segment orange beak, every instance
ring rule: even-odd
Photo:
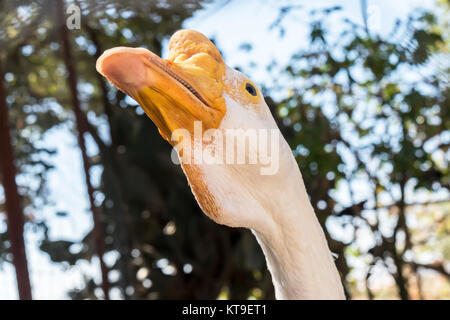
[[[147,49],[139,48],[118,47],[105,51],[97,61],[96,67],[98,72],[104,76],[119,89],[136,100],[158,128],[162,136],[171,143],[171,135],[174,130],[182,128],[193,132],[194,121],[201,121],[204,129],[218,128],[226,110],[224,100],[222,96],[225,65],[217,49],[208,39],[198,32],[190,30],[180,30],[172,36],[169,47],[169,60],[162,59]]]

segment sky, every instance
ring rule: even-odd
[[[342,11],[327,22],[338,33],[340,29],[340,17],[345,16],[356,22],[362,24],[360,0],[331,1],[327,0],[305,1],[297,1],[302,9],[295,10],[282,21],[286,31],[284,37],[280,39],[278,29],[269,30],[269,26],[277,19],[278,9],[284,1],[241,1],[233,0],[222,6],[223,1],[214,2],[203,10],[197,12],[194,17],[185,21],[184,27],[197,30],[214,39],[221,50],[228,65],[235,67],[240,66],[243,70],[252,72],[248,76],[257,83],[271,87],[275,79],[270,79],[264,68],[274,60],[281,65],[286,64],[293,53],[307,47],[307,27],[309,20],[308,12],[312,9],[334,6],[338,3],[343,7]],[[57,155],[50,160],[57,166],[48,176],[49,196],[54,205],[48,206],[41,212],[32,212],[37,217],[46,219],[50,226],[50,236],[54,239],[78,240],[92,228],[92,223],[83,176],[82,164],[75,137],[71,134],[67,126],[62,126],[47,133],[42,142],[43,146],[57,149]],[[80,262],[77,266],[69,268],[51,263],[48,257],[37,249],[41,235],[31,232],[26,232],[27,249],[34,299],[67,299],[66,292],[71,288],[81,287],[83,283],[82,272],[99,279],[98,261],[89,262]],[[434,0],[398,0],[394,1],[380,0],[368,0],[369,22],[372,31],[386,34],[390,31],[396,19],[405,18],[413,7],[433,8]],[[0,299],[17,299],[14,269],[9,265],[5,263],[0,271]],[[240,49],[242,43],[251,43],[253,48],[250,52]],[[99,180],[99,171],[94,168],[93,183]],[[69,216],[62,218],[54,214],[59,211],[67,212]],[[104,259],[110,263],[114,263],[114,253]],[[112,298],[119,298],[118,292],[111,292]],[[250,61],[255,61],[256,67],[250,67]],[[167,43],[162,55],[167,53]],[[91,152],[96,152],[91,142]]]

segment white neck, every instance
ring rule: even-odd
[[[343,287],[324,234],[309,200],[297,163],[291,154],[291,164],[286,168],[279,168],[289,173],[284,175],[286,179],[284,188],[278,195],[279,199],[274,199],[273,205],[264,207],[268,210],[277,211],[268,213],[275,219],[271,230],[262,233],[254,230],[253,231],[266,257],[267,264],[272,276],[277,299],[345,299]]]
[[[202,182],[189,167],[183,167],[197,200],[205,213],[219,223],[233,227],[244,227],[252,229],[266,257],[267,264],[272,276],[277,299],[345,299],[344,291],[323,231],[319,223],[309,200],[298,165],[289,146],[280,133],[279,138],[279,148],[270,148],[272,157],[279,160],[278,170],[272,175],[260,175],[261,164],[256,165],[228,164],[201,165],[198,170]],[[243,107],[229,96],[225,96],[227,111],[220,128],[226,137],[228,129],[278,129],[268,107],[263,103],[256,107]],[[235,152],[234,148],[226,152]],[[257,112],[251,109],[259,108]]]

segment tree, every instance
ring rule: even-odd
[[[395,280],[400,298],[409,299],[415,290],[412,279],[419,276],[418,271],[422,268],[436,270],[448,278],[450,273],[445,269],[442,254],[433,248],[434,262],[421,264],[424,242],[434,241],[430,234],[428,240],[417,236],[421,229],[413,226],[415,199],[420,193],[449,190],[448,158],[449,102],[448,81],[429,62],[443,42],[440,31],[434,27],[436,19],[431,13],[415,12],[404,22],[398,22],[389,38],[384,38],[350,21],[343,21],[346,25],[339,37],[330,38],[325,22],[330,15],[340,7],[312,12],[310,39],[311,49],[294,55],[284,73],[295,82],[287,97],[277,103],[277,110],[281,117],[291,145],[294,149],[313,203],[323,225],[328,220],[352,232],[353,236],[345,241],[329,236],[333,250],[339,254],[338,266],[347,285],[347,293],[352,292],[347,263],[353,255],[367,262],[367,280],[376,265],[385,267]],[[438,209],[437,216],[429,226],[440,240],[448,239],[448,199]],[[370,247],[364,250],[361,245],[361,231],[370,233]],[[347,202],[336,194],[347,187]],[[356,198],[358,187],[368,191],[364,197]],[[368,297],[374,297],[368,284]]]
[[[266,272],[264,258],[250,234],[230,229],[224,232],[201,213],[179,167],[170,164],[170,146],[162,140],[150,121],[136,105],[120,92],[105,84],[95,71],[95,61],[102,49],[120,45],[139,46],[146,44],[153,52],[160,53],[162,40],[179,28],[184,19],[201,6],[198,2],[184,3],[174,2],[167,6],[159,6],[157,2],[145,4],[132,1],[114,3],[108,12],[93,10],[94,3],[80,2],[83,12],[82,28],[75,37],[93,42],[95,50],[74,44],[73,50],[79,76],[79,84],[88,83],[94,85],[94,92],[85,95],[84,104],[99,117],[106,115],[111,136],[109,141],[100,138],[94,125],[87,123],[87,129],[99,149],[99,153],[91,159],[94,166],[100,166],[103,172],[100,186],[96,186],[95,195],[104,198],[100,206],[105,234],[106,251],[119,253],[119,257],[110,270],[110,274],[119,274],[111,283],[112,288],[119,289],[123,298],[176,298],[213,297],[218,295],[226,285],[230,287],[229,296],[246,298],[254,288],[267,287],[267,297],[273,296],[270,284],[270,278]],[[59,240],[45,239],[40,247],[57,261],[73,264],[80,259],[90,259],[92,255],[92,232],[82,240],[82,251],[70,254],[67,249],[72,243]],[[94,290],[100,285],[89,279],[84,291],[70,293],[73,298],[95,297]],[[116,25],[115,31],[111,32],[111,25]],[[234,259],[232,255],[240,255],[239,259]],[[250,249],[255,253],[245,254]],[[263,294],[257,290],[255,294]],[[149,20],[148,12],[152,13]]]
[[[19,196],[15,179],[15,175],[16,171],[14,161],[14,154],[9,131],[9,121],[8,110],[6,100],[6,95],[4,91],[3,82],[2,62],[0,59],[0,150],[2,150],[0,157],[0,163],[1,175],[5,197],[5,204],[7,216],[8,230],[8,236],[11,247],[11,251],[13,258],[13,263],[15,267],[19,294],[20,299],[31,300],[31,289],[28,270],[23,233],[24,219]]]

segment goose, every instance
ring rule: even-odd
[[[179,30],[170,38],[168,58],[164,59],[144,48],[117,47],[106,50],[97,60],[96,69],[115,86],[138,102],[140,106],[157,127],[161,136],[173,146],[178,159],[197,202],[204,213],[217,223],[233,227],[247,228],[252,231],[265,256],[268,269],[271,273],[276,299],[345,299],[342,283],[324,234],[309,199],[298,165],[288,144],[282,136],[258,86],[242,73],[226,65],[219,51],[207,37],[195,30]],[[255,138],[260,141],[251,144]]]

